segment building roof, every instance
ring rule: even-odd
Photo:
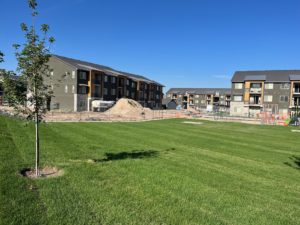
[[[239,71],[235,72],[233,76],[231,81],[235,83],[236,82],[244,82],[248,80],[253,81],[251,80],[255,81],[258,80],[268,82],[289,82],[292,80],[300,80],[300,70],[267,70],[263,71]]]
[[[77,69],[84,70],[88,70],[88,71],[92,70],[96,70],[101,71],[108,75],[119,76],[121,76],[120,75],[129,77],[134,80],[139,81],[150,83],[153,83],[161,86],[165,86],[155,81],[141,75],[138,75],[126,72],[116,70],[110,67],[84,61],[76,59],[70,58],[64,56],[54,55],[53,53],[52,57],[54,57],[76,68]]]
[[[192,94],[200,94],[198,95],[205,94],[216,94],[214,93],[219,92],[219,94],[225,94],[230,95],[231,93],[231,89],[229,88],[172,88],[166,93],[172,93],[183,94],[187,93]]]

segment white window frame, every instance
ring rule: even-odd
[[[286,83],[280,83],[280,89],[285,90],[291,89],[290,88],[290,83],[284,82]]]
[[[270,90],[274,89],[274,84],[272,83],[265,83],[265,88],[266,90]]]
[[[273,102],[273,95],[264,95],[264,102]]]
[[[242,102],[243,100],[243,96],[241,95],[234,95],[233,97],[233,101],[238,102]],[[238,98],[238,99],[237,100],[237,98]]]
[[[283,103],[289,102],[289,96],[285,95],[280,95],[279,100],[282,104]],[[283,96],[284,100],[282,102],[282,98]],[[285,101],[286,99],[287,97],[287,101]]]
[[[243,83],[234,83],[234,89],[240,90],[243,89]]]

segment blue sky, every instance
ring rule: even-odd
[[[278,69],[300,69],[300,0],[125,0],[44,0],[39,2],[39,23],[48,23],[51,29],[50,33],[55,37],[56,42],[52,47],[53,53],[98,63],[121,70],[147,76],[166,85],[166,89],[173,87],[229,87],[231,75],[237,70]],[[6,54],[5,61],[0,67],[13,70],[16,65],[12,43],[23,43],[23,35],[18,27],[21,22],[30,22],[30,12],[27,7],[27,0],[1,0],[0,50]]]

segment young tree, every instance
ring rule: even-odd
[[[48,79],[50,79],[50,69],[47,63],[51,56],[49,47],[54,41],[54,37],[48,37],[49,26],[46,23],[41,25],[40,31],[37,30],[35,26],[35,19],[38,14],[37,11],[37,4],[36,0],[28,0],[29,7],[32,11],[32,25],[28,26],[24,23],[21,24],[21,30],[24,32],[26,41],[23,45],[15,44],[16,53],[15,53],[18,64],[17,70],[20,75],[21,81],[26,83],[27,87],[26,95],[22,90],[18,84],[20,82],[13,82],[9,75],[6,79],[4,89],[8,96],[10,104],[16,109],[16,112],[26,116],[27,119],[35,121],[35,132],[36,136],[35,143],[36,148],[35,149],[36,154],[35,163],[35,175],[40,176],[39,168],[40,156],[39,125],[43,118],[43,117],[47,110],[47,102],[52,96],[52,92],[50,88],[49,82],[44,82]]]
[[[4,54],[0,51],[0,63],[2,63],[4,61],[3,56],[4,58]]]

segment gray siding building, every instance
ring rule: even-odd
[[[50,75],[50,84],[54,94],[50,104],[50,110],[75,111],[91,111],[91,102],[94,100],[115,101],[123,97],[126,97],[137,101],[146,107],[154,108],[161,108],[163,93],[163,85],[157,82],[142,76],[120,71],[101,65],[79,60],[56,55],[52,55],[49,61],[49,65],[51,70]]]
[[[240,116],[259,117],[262,112],[268,112],[286,117],[296,112],[300,103],[300,70],[271,70],[269,71],[239,71],[234,73],[232,80],[232,100],[230,114],[236,116]]]
[[[231,98],[231,88],[172,88],[167,91],[164,101],[167,108],[172,109],[176,108],[179,106],[184,109],[194,108],[198,110],[215,111],[229,111]]]

